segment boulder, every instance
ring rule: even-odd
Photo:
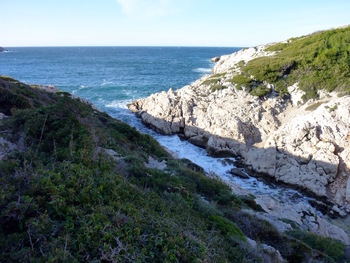
[[[243,179],[249,179],[249,177],[245,171],[243,170],[245,169],[237,168],[232,168],[229,173],[235,176],[237,176]]]
[[[211,59],[212,60],[210,61],[215,63],[219,61],[220,59],[220,57],[215,57]]]

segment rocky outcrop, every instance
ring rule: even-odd
[[[242,50],[231,55],[222,56],[213,69],[214,73],[176,91],[171,90],[155,94],[147,98],[138,100],[129,105],[129,109],[136,113],[144,123],[163,134],[180,134],[192,143],[204,148],[211,154],[215,156],[228,155],[241,156],[244,163],[253,171],[267,175],[279,181],[300,187],[309,191],[320,197],[325,197],[334,204],[333,210],[338,213],[343,214],[350,212],[350,110],[350,96],[339,97],[335,94],[320,94],[320,100],[303,103],[302,98],[303,92],[298,89],[298,84],[289,87],[290,99],[284,99],[276,95],[273,91],[273,85],[266,84],[272,91],[269,96],[263,100],[239,89],[230,81],[234,75],[240,72],[240,65],[252,59],[262,56],[270,56],[274,53],[264,51],[265,46]],[[221,89],[213,91],[213,85],[220,85]]]
[[[220,57],[213,57],[211,60],[211,62],[215,63],[219,61],[220,59]]]
[[[0,47],[0,52],[4,52],[6,50],[2,47]]]

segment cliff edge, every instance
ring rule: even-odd
[[[342,215],[350,212],[350,113],[349,78],[350,72],[349,67],[350,55],[345,42],[350,39],[350,26],[340,29],[330,30],[292,39],[282,42],[245,49],[230,55],[222,56],[214,67],[212,74],[180,89],[151,95],[147,98],[138,100],[129,105],[129,109],[136,113],[143,122],[159,132],[166,134],[178,134],[194,144],[206,148],[209,153],[215,156],[229,155],[242,157],[241,161],[253,172],[267,175],[275,180],[299,187],[331,202],[333,212]]]

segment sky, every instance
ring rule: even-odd
[[[8,47],[27,46],[199,46],[246,47],[280,41],[321,30],[333,28],[350,24],[350,0],[296,0],[292,1],[282,0],[174,0],[0,0],[1,19],[0,46]]]

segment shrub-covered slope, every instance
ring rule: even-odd
[[[251,248],[246,241],[248,237],[274,247],[290,262],[300,262],[315,258],[331,261],[343,259],[345,247],[339,242],[318,237],[321,241],[303,242],[307,234],[282,235],[268,223],[244,214],[240,208],[254,205],[253,199],[241,199],[233,194],[228,186],[195,170],[184,160],[175,160],[150,136],[141,134],[134,129],[64,92],[49,93],[36,86],[29,86],[7,77],[0,77],[0,112],[7,115],[0,123],[0,262],[32,261],[45,262],[67,261],[72,262],[99,261],[108,262],[267,262],[273,259],[273,255],[268,255],[262,250]],[[146,167],[150,157],[159,161],[166,161],[167,167],[163,171]],[[321,242],[337,249],[336,255],[316,250]]]
[[[264,56],[252,60],[242,67],[241,77],[234,78],[233,82],[241,85],[242,80],[248,88],[252,85],[250,76],[252,76],[257,83],[264,83],[264,81],[275,85],[275,89],[282,94],[287,94],[287,87],[299,81],[299,87],[306,92],[304,100],[317,98],[317,90],[326,90],[330,92],[335,90],[349,92],[350,90],[350,27],[336,29],[324,31],[297,38],[292,38],[287,41],[269,46],[265,51],[276,52],[274,56]]]

